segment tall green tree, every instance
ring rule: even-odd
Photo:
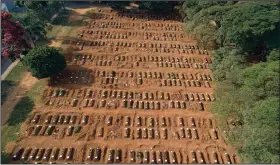
[[[266,56],[270,50],[279,47],[279,35],[280,31],[279,24],[279,2],[237,2],[225,3],[227,2],[216,2],[200,0],[195,1],[193,0],[187,0],[182,6],[182,15],[186,24],[186,28],[187,32],[193,34],[200,44],[205,45],[204,47],[216,49],[215,44],[220,46],[233,45],[252,55],[257,55]]]
[[[244,138],[246,138],[244,146],[244,152],[247,159],[249,163],[264,163],[275,164],[280,163],[280,158],[279,154],[280,150],[279,148],[280,144],[279,139],[280,134],[279,129],[280,131],[279,124],[279,97],[270,97],[265,100],[257,102],[255,106],[244,113],[244,118],[246,125],[244,126],[244,130],[243,134]]]
[[[62,8],[64,7],[64,3],[60,1],[46,0],[48,1],[33,1],[29,0],[23,1],[18,0],[14,2],[15,4],[16,5],[20,7],[24,7],[25,10],[30,11],[36,13],[38,18],[39,18],[43,21],[49,22],[50,21],[52,16],[56,13]]]
[[[26,34],[33,42],[33,44],[35,44],[37,40],[44,38],[46,35],[46,31],[49,26],[46,22],[41,20],[34,11],[26,11],[22,13],[13,13],[13,17],[16,21],[17,20],[23,24],[26,32]]]
[[[279,39],[272,36],[279,36],[279,22],[280,24],[279,15],[279,8],[278,3],[268,2],[247,2],[245,3],[233,5],[237,7],[235,7],[230,10],[223,16],[221,22],[221,26],[226,30],[224,30],[227,42],[236,43],[238,47],[247,52],[254,54],[260,54],[267,49],[271,49],[279,46]]]
[[[65,58],[59,51],[54,48],[46,46],[40,46],[36,47],[27,53],[23,61],[23,64],[26,66],[33,76],[39,79],[49,77],[54,75],[62,71],[66,66],[66,62]]]
[[[173,11],[174,7],[176,6],[177,2],[171,1],[143,1],[139,4],[139,8],[142,9],[150,10],[152,12],[169,12]]]
[[[113,9],[119,10],[124,9],[125,6],[129,6],[130,2],[131,1],[108,1],[107,4],[109,6]]]

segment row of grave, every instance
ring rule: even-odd
[[[91,19],[101,19],[102,21],[105,20],[117,20],[119,19],[124,20],[126,17],[126,19],[136,21],[136,20],[143,21],[147,21],[155,19],[162,19],[162,16],[153,15],[149,14],[143,14],[127,12],[123,12],[125,13],[113,13],[115,14],[109,13],[95,13],[91,15]],[[160,22],[159,24],[158,22],[157,26],[161,26]],[[169,25],[169,26],[173,26],[172,25],[171,23],[167,25]]]
[[[73,126],[73,125],[68,126],[64,126],[58,125],[60,126],[50,125],[37,125],[35,126],[30,126],[27,130],[27,136],[55,136],[60,137],[65,136],[67,137],[75,135],[73,134],[77,134],[82,130],[82,126],[78,125]]]
[[[188,64],[190,63],[170,62],[156,62],[152,63],[138,62],[131,64],[136,67],[143,67],[143,69],[145,68],[144,65],[150,65],[157,68],[179,68],[186,69],[190,68],[195,69],[208,69],[210,68],[208,63],[194,63]],[[78,60],[73,59],[72,63],[77,65],[78,64],[84,65],[86,64],[94,66],[100,66],[105,67],[110,66],[114,66],[116,67],[122,65],[121,63],[117,61],[105,60],[99,60],[97,61],[84,59],[80,62],[76,61]],[[128,63],[123,64],[124,65]],[[146,68],[149,69],[151,68]]]
[[[176,92],[165,92],[161,91],[147,92],[142,92],[127,90],[117,90],[95,89],[88,88],[80,89],[68,89],[50,88],[44,90],[44,96],[47,97],[58,97],[79,98],[97,98],[104,99],[108,98],[115,99],[128,99],[149,100],[171,100],[198,101],[214,101],[215,97],[211,94],[205,93],[198,93]]]
[[[151,71],[145,72],[122,71],[106,70],[102,70],[98,69],[94,70],[89,69],[87,70],[75,70],[77,71],[69,70],[64,71],[66,72],[61,73],[56,76],[57,79],[62,79],[67,77],[72,76],[86,77],[90,75],[94,76],[96,78],[104,77],[117,78],[144,78],[163,79],[172,79],[189,80],[208,81],[212,81],[212,77],[210,74],[200,73],[192,73],[172,72],[149,72]]]
[[[86,33],[86,34],[101,35],[101,36],[108,35],[125,36],[137,36],[158,37],[169,37],[184,38],[185,33],[175,32],[148,32],[130,31],[119,31],[121,30],[115,31],[108,31],[96,30],[86,29],[82,29],[81,32],[82,34]]]
[[[84,158],[83,162],[108,163],[126,163],[149,164],[183,164],[187,163],[202,164],[208,163],[219,164],[227,164],[238,163],[236,154],[229,154],[224,148],[224,151],[215,151],[210,152],[206,150],[202,150],[198,148],[194,150],[182,151],[172,151],[152,149],[147,150],[143,149],[129,149],[129,150],[117,148],[112,148],[93,146],[88,145]],[[75,157],[77,153],[73,147],[67,148],[50,147],[46,148],[29,147],[27,148],[18,147],[13,150],[12,156],[12,160],[17,161],[21,160],[22,161],[32,162],[36,161],[36,163],[40,162],[57,161],[71,161]]]
[[[146,116],[136,116],[135,117],[128,115],[124,115],[118,116],[108,115],[104,116],[94,115],[94,117],[90,117],[90,115],[78,113],[65,114],[59,113],[47,114],[35,113],[30,122],[31,125],[41,124],[48,125],[86,125],[90,122],[91,123],[104,121],[103,125],[110,126],[116,126],[114,125],[129,127],[133,126],[140,127],[179,127],[202,128],[214,128],[214,124],[211,118],[189,117],[179,117],[157,116],[150,117]],[[95,117],[99,117],[104,120],[95,120]]]
[[[47,161],[51,160],[55,161],[59,160],[60,161],[69,161],[73,160],[74,155],[76,154],[75,150],[76,149],[72,147],[68,148],[61,148],[63,149],[57,148],[38,148],[36,147],[32,148],[30,147],[26,148],[20,147],[16,147],[18,148],[15,148],[11,156],[11,160],[14,161],[18,161],[20,160],[24,162],[37,161]]]
[[[89,38],[94,40],[99,39],[127,39],[140,40],[144,40],[161,41],[178,41],[178,38],[176,37],[162,37],[154,36],[150,36],[136,37],[138,38],[133,37],[129,37],[126,35],[120,35],[116,34],[104,35],[98,34],[100,35],[94,34],[90,36],[89,37]],[[77,35],[79,38],[83,38],[84,36],[84,34],[79,34]],[[91,32],[88,33],[91,34]]]
[[[158,48],[158,50],[161,50],[160,48],[164,48],[162,50],[165,50],[166,52],[171,51],[168,49],[171,49],[184,50],[186,53],[193,54],[195,53],[208,55],[208,51],[200,48],[193,45],[182,44],[174,43],[175,44],[169,43],[170,44],[164,43],[150,43],[148,44],[144,42],[136,42],[126,41],[128,42],[122,41],[106,41],[102,40],[98,41],[98,40],[88,42],[81,40],[79,41],[72,41],[72,44],[79,46],[87,45],[88,46],[111,46],[128,47],[147,48]]]
[[[105,131],[104,127],[98,127],[93,129],[92,136],[95,138],[117,139],[118,138],[141,139],[146,139],[155,140],[159,139],[168,140],[198,140],[202,137],[201,133],[205,134],[207,130],[203,130],[203,132],[196,128],[183,128],[183,127],[175,129],[165,128],[132,128],[128,127],[121,129],[122,133],[118,136],[110,137],[112,133],[115,133],[115,131]],[[81,131],[83,127],[79,125],[73,126],[69,126],[57,125],[59,126],[51,125],[38,125],[34,126],[31,126],[27,129],[26,136],[50,136],[62,138],[65,138],[73,136],[78,136]],[[217,131],[214,129],[210,129],[212,130],[208,130],[208,135],[209,139],[213,140],[217,140],[220,138]],[[83,132],[84,135],[87,132]]]
[[[102,29],[107,28],[122,29],[145,30],[160,30],[173,31],[177,31],[182,32],[184,27],[184,25],[182,24],[175,24],[161,23],[163,24],[157,23],[144,23],[126,22],[108,21],[93,21],[88,23],[88,28],[97,29],[95,28],[100,28]],[[156,25],[160,25],[161,26],[156,26]]]
[[[68,107],[90,108],[97,109],[101,108],[110,109],[114,109],[121,108],[139,110],[160,110],[175,109],[203,111],[206,109],[205,104],[201,102],[195,103],[190,103],[183,101],[157,101],[133,100],[129,100],[105,99],[100,100],[92,99],[85,99],[81,100],[77,99],[57,98],[51,98],[49,99],[45,99],[45,105],[52,106],[54,106],[58,108],[61,107]],[[196,105],[196,108],[191,106],[193,106],[193,104]]]
[[[113,56],[103,55],[100,56],[96,55],[84,55],[76,54],[78,55],[74,55],[71,57],[72,59],[77,61],[88,60],[92,61],[105,60],[125,61],[130,62],[169,62],[176,63],[174,62],[191,63],[210,63],[211,65],[212,61],[211,58],[205,57],[202,59],[203,58],[198,58],[182,56],[163,56],[149,55],[145,55],[141,56],[135,55],[128,56],[122,55]]]

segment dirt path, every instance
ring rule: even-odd
[[[11,113],[16,105],[20,100],[27,92],[38,80],[32,76],[31,77],[31,73],[27,72],[24,72],[25,75],[21,82],[15,87],[12,90],[7,98],[7,99],[2,106],[1,116],[2,116],[1,120],[3,125],[6,123],[9,118],[10,113]]]

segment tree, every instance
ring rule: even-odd
[[[26,33],[25,33],[30,40],[32,40],[32,41],[35,46],[35,42],[40,39],[45,37],[46,35],[46,30],[49,26],[48,24],[40,19],[35,12],[31,11],[26,11],[23,13],[14,13],[13,16],[14,19],[20,21],[24,26]]]
[[[60,1],[46,0],[48,1],[30,1],[32,0],[21,1],[17,0],[16,2],[15,0],[15,5],[19,6],[20,7],[24,7],[27,11],[31,11],[35,13],[36,13],[37,17],[41,19],[43,21],[48,22],[50,21],[52,16],[56,13],[62,8],[64,7],[64,3]]]
[[[120,10],[124,8],[124,7],[129,5],[130,3],[130,1],[108,1],[107,4],[109,6],[113,9],[118,10]]]
[[[11,59],[13,61],[18,58],[20,58],[20,54],[26,49],[28,49],[31,47],[30,46],[27,41],[25,41],[23,37],[24,33],[24,26],[18,21],[13,20],[11,14],[5,11],[1,11],[1,28],[2,42],[1,40],[2,48],[2,57]]]
[[[169,12],[173,11],[174,7],[176,6],[177,2],[171,1],[143,1],[139,4],[139,8],[141,9],[145,9],[149,10],[153,12]]]
[[[66,62],[65,58],[59,51],[54,48],[53,48],[46,46],[40,46],[36,47],[27,53],[23,61],[23,64],[26,66],[33,76],[39,79],[49,77],[54,75],[63,70],[66,66]]]
[[[210,108],[216,118],[217,123],[227,136],[229,142],[238,150],[244,162],[253,163],[279,163],[279,99],[279,86],[280,82],[279,75],[280,70],[279,65],[280,60],[279,51],[279,2],[247,2],[243,1],[225,2],[207,2],[203,0],[188,0],[183,3],[182,10],[187,32],[191,33],[197,41],[202,47],[210,46],[211,43],[217,43],[217,47],[213,54],[214,59],[211,67],[216,83],[215,95],[217,99]],[[252,64],[249,57],[257,55],[262,59],[267,61],[256,64]],[[233,49],[231,45],[236,45]]]
[[[213,62],[211,66],[212,71],[213,69],[213,74],[216,80],[218,81],[222,81],[227,79],[228,77],[228,73],[231,73],[232,71],[236,71],[239,69],[243,69],[244,67],[245,60],[244,56],[246,56],[240,50],[236,49],[232,49],[224,47],[217,50],[213,53]]]
[[[228,138],[231,143],[240,150],[248,163],[279,163],[279,117],[279,89],[280,85],[279,74],[279,61],[271,61],[258,63],[239,71],[233,71],[226,68],[219,68],[220,65],[223,65],[224,61],[230,57],[238,57],[236,56],[230,55],[223,57],[223,52],[226,50],[220,50],[216,55],[218,62],[214,65],[215,71],[224,71],[227,76],[217,82],[217,87],[215,91],[217,100],[216,100],[211,108],[212,111],[219,116],[218,124],[222,126],[224,130],[231,133]],[[231,121],[236,122],[237,120],[243,124],[239,126],[227,127],[226,128],[227,122],[224,121]]]
[[[275,164],[280,163],[280,159],[279,154],[280,151],[279,146],[280,145],[279,138],[280,134],[279,129],[279,98],[277,97],[271,97],[265,100],[257,102],[255,106],[244,113],[246,125],[245,124],[243,135],[246,139],[245,143],[244,152],[247,158],[249,163],[254,163],[259,164],[257,163]]]
[[[216,43],[221,46],[230,45],[234,45],[251,55],[258,55],[264,60],[270,49],[278,48],[280,44],[279,37],[280,26],[279,25],[279,2],[233,2],[229,3],[223,2],[212,2],[201,0],[193,1],[195,0],[187,0],[182,6],[184,21],[186,25],[187,32],[193,34],[198,41],[202,39],[201,43],[206,47],[212,43]],[[205,42],[206,38],[209,38],[214,41]]]
[[[270,52],[270,53],[267,57],[267,61],[277,61],[278,60],[279,62],[280,58],[280,53],[279,55],[280,49],[276,50],[278,49],[275,49]]]
[[[235,43],[243,50],[252,54],[259,54],[263,53],[266,49],[271,48],[279,47],[279,38],[273,37],[271,36],[279,36],[279,5],[275,2],[247,2],[245,3],[233,5],[237,7],[232,8],[229,12],[226,13],[222,19],[221,24],[225,30],[226,40],[231,43]]]

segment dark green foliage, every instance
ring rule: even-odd
[[[280,58],[280,49],[274,49],[274,51],[273,49],[267,57],[267,61],[277,61],[278,60],[279,62]]]
[[[6,80],[2,80],[4,81],[1,81],[1,90],[2,88],[1,93],[1,105],[6,101],[7,97],[9,94],[10,91],[11,93],[11,90],[17,83],[13,81]]]
[[[220,81],[224,80],[229,77],[227,75],[231,73],[231,72],[235,72],[239,73],[240,71],[237,70],[244,68],[245,59],[244,57],[245,55],[240,52],[242,51],[235,49],[232,50],[229,48],[224,47],[226,48],[221,48],[214,52],[213,57],[213,62],[211,66],[212,70],[213,68],[213,72],[215,79],[215,80]]]
[[[38,46],[30,51],[25,57],[23,62],[25,66],[26,66],[33,76],[39,79],[49,77],[54,75],[63,70],[66,66],[66,62],[65,58],[59,51],[54,48],[53,48],[46,46]]]
[[[244,2],[220,2],[196,0],[189,0],[184,2],[181,11],[183,17],[186,24],[186,31],[194,36],[198,41],[197,43],[202,47],[216,49],[213,54],[213,62],[211,68],[213,72],[216,83],[215,95],[217,99],[211,107],[211,111],[213,111],[220,129],[225,132],[227,139],[238,151],[243,162],[250,163],[280,163],[279,151],[279,86],[280,82],[279,77],[279,64],[280,60],[279,49],[279,2]],[[252,65],[249,56],[259,57],[267,61]]]
[[[272,61],[274,62],[260,63],[252,66],[245,69],[242,74],[243,83],[244,85],[243,89],[253,94],[254,94],[254,98],[257,100],[262,100],[268,97],[277,96],[279,95],[279,61]]]
[[[24,97],[18,102],[13,111],[12,111],[8,120],[7,123],[8,126],[13,126],[23,122],[27,117],[29,113],[33,110],[34,104],[33,100],[29,97],[28,96]]]
[[[221,48],[214,55],[215,59],[212,68],[217,79],[218,79],[217,86],[215,93],[217,99],[214,103],[211,109],[217,116],[219,120],[217,120],[220,127],[228,133],[228,140],[239,150],[242,157],[249,163],[279,163],[279,113],[279,71],[279,61],[274,61],[262,62],[243,69],[245,65],[240,61],[238,61],[238,58],[244,56],[239,50],[235,52]],[[225,126],[228,121],[240,122],[242,124],[233,126],[234,125]],[[216,74],[220,72],[222,76]]]
[[[244,113],[244,119],[246,123],[244,127],[244,137],[246,137],[246,141],[244,143],[244,149],[245,155],[250,163],[266,163],[264,164],[279,163],[279,154],[280,150],[279,148],[280,144],[279,139],[280,134],[279,131],[279,99],[278,97],[270,97],[265,100],[257,102],[254,107],[245,112]]]
[[[108,1],[107,4],[109,6],[113,9],[119,10],[124,9],[125,6],[129,6],[130,2],[131,1]]]
[[[186,28],[189,33],[192,33],[203,47],[217,49],[217,45],[222,46],[234,44],[243,51],[253,55],[260,55],[258,54],[266,55],[267,50],[270,49],[279,47],[279,30],[280,32],[279,23],[279,2],[252,2],[254,1],[246,2],[231,2],[233,3],[211,1],[197,0],[187,0],[182,6],[181,12],[185,22],[186,22]]]
[[[280,42],[271,37],[275,32],[280,31],[276,29],[276,24],[279,24],[279,9],[276,3],[268,2],[248,2],[246,3],[238,4],[224,15],[221,24],[225,30],[226,40],[231,43],[235,43],[242,49],[247,52],[258,54],[262,52],[266,48],[271,48],[277,45],[272,45],[268,43],[278,42],[278,46]],[[271,38],[274,41],[270,41]]]
[[[170,1],[142,1],[139,5],[139,9],[143,9],[150,10],[152,12],[172,12],[177,3],[178,2]]]
[[[56,13],[63,7],[64,7],[64,3],[60,1],[49,0],[45,1],[34,1],[29,0],[25,1],[15,1],[15,5],[19,6],[20,7],[24,7],[27,11],[31,11],[35,13],[36,13],[37,17],[41,19],[43,21],[49,22],[50,21],[52,16]]]
[[[42,21],[35,12],[31,11],[26,11],[23,13],[13,13],[13,17],[17,20],[21,22],[24,26],[26,32],[25,35],[34,41],[42,39],[46,36],[46,31],[49,26],[46,22]]]
[[[3,151],[1,153],[1,164],[9,164],[10,155],[7,153]]]

